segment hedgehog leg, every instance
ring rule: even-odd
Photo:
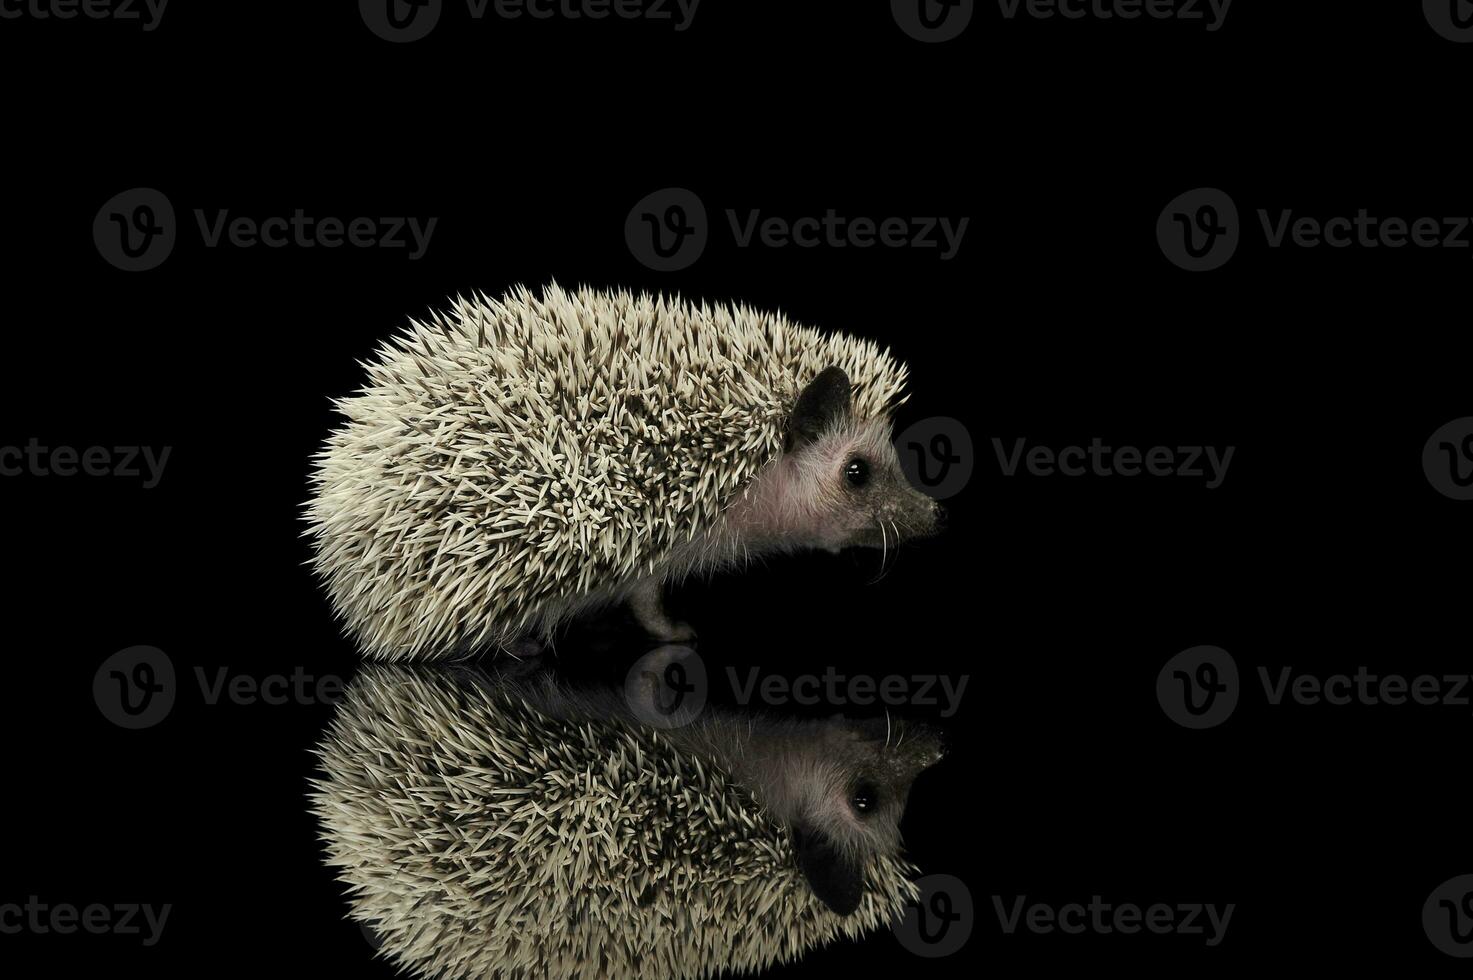
[[[636,586],[629,599],[629,605],[640,626],[654,638],[667,641],[685,641],[695,639],[695,631],[688,624],[670,619],[664,608],[662,592],[663,582],[658,579],[651,578],[642,581]]]

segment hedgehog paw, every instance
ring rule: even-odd
[[[696,639],[696,632],[693,627],[684,621],[666,620],[662,629],[650,631],[654,638],[667,642],[677,642],[692,641]]]
[[[647,634],[656,639],[668,642],[688,641],[695,639],[695,632],[689,624],[671,619],[665,612],[661,592],[661,583],[657,580],[646,580],[630,595],[629,605],[637,621]]]

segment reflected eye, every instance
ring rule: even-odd
[[[844,472],[847,482],[853,487],[862,487],[869,481],[870,469],[868,463],[860,457],[854,457],[846,465]]]
[[[872,784],[862,783],[854,790],[850,803],[855,812],[862,816],[870,815],[878,805],[878,792]]]

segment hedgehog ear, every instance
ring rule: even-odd
[[[826,835],[807,828],[794,828],[793,841],[799,866],[816,897],[831,910],[841,916],[848,916],[857,909],[863,894],[863,872],[860,866],[841,852]]]
[[[841,367],[830,366],[819,373],[800,393],[789,422],[789,446],[793,447],[815,440],[828,428],[848,417],[851,403],[851,387],[849,377]]]

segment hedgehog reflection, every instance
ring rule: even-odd
[[[352,918],[373,925],[385,954],[417,977],[698,977],[783,963],[840,935],[854,938],[896,918],[914,894],[913,867],[901,857],[898,826],[912,779],[941,756],[939,737],[918,725],[780,719],[708,708],[689,724],[664,730],[642,721],[649,707],[619,691],[569,691],[548,676],[493,674],[465,669],[371,667],[356,679],[318,751],[323,769],[310,795],[331,865],[348,887]]]

